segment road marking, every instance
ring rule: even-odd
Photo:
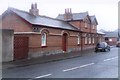
[[[112,58],[106,59],[103,61],[109,61],[117,58],[119,57],[114,57]]]
[[[48,74],[44,75],[41,76],[35,77],[37,80],[37,78],[41,78],[53,75],[51,74]]]
[[[75,67],[71,68],[68,69],[62,71],[64,72],[74,70],[80,68],[78,67]]]
[[[80,68],[84,67],[95,64],[96,63],[91,63],[89,64],[88,64],[80,66]]]
[[[87,64],[80,66],[67,69],[61,71],[65,72],[70,71],[81,68],[89,66],[94,64],[96,63],[91,63]]]

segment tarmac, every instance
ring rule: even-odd
[[[95,54],[94,50],[87,50],[83,51],[77,52],[66,53],[53,55],[40,57],[37,58],[27,59],[20,60],[8,62],[3,62],[2,65],[2,69],[0,70],[6,69],[10,69],[19,67],[23,67],[36,64],[40,64],[49,62],[63,60],[72,58],[85,56],[88,55]]]

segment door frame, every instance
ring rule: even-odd
[[[66,52],[67,50],[68,38],[68,37],[67,33],[63,33],[62,38],[62,50]]]

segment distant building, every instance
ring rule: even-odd
[[[94,48],[97,42],[102,41],[103,37],[103,34],[99,33],[97,33],[97,27],[98,23],[96,18],[95,16],[91,16],[87,13],[89,12],[77,13],[72,13],[71,9],[65,9],[65,13],[63,14],[58,15],[58,16],[56,19],[44,16],[39,15],[39,11],[37,8],[37,4],[32,4],[30,9],[29,12],[24,11],[13,8],[8,8],[2,15],[2,29],[13,29],[14,31],[14,54],[14,60],[29,58],[42,56],[47,55],[54,55],[56,54],[69,52],[76,51],[81,51],[85,50],[92,49]]]
[[[116,45],[116,44],[118,40],[118,32],[104,32],[105,34],[105,41],[110,45]]]

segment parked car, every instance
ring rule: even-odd
[[[116,47],[120,47],[120,41],[118,41],[116,45]]]
[[[98,42],[95,48],[95,52],[102,51],[107,52],[105,51],[110,51],[110,46],[105,42],[100,42],[99,44]]]

